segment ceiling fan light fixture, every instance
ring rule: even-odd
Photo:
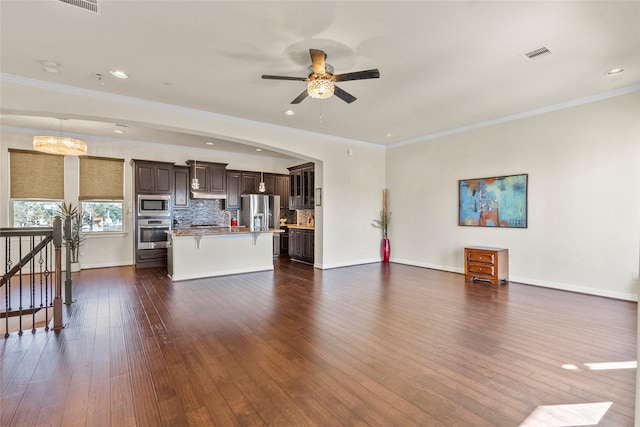
[[[307,91],[308,95],[313,98],[320,99],[326,99],[330,97],[334,94],[335,89],[335,85],[331,79],[325,78],[320,77],[320,78],[313,79],[308,82]]]

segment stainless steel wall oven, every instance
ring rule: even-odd
[[[171,222],[170,218],[139,218],[137,228],[137,249],[141,250],[163,248],[167,248],[168,237],[166,231],[171,230]]]

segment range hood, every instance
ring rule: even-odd
[[[219,194],[196,190],[191,190],[190,193],[192,199],[225,199],[227,198],[226,194]]]

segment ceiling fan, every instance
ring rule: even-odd
[[[335,82],[366,79],[379,78],[380,74],[378,69],[339,74],[334,74],[334,69],[330,64],[326,64],[325,60],[327,56],[324,51],[315,49],[309,49],[312,64],[309,68],[310,74],[306,77],[295,77],[266,75],[262,75],[263,79],[307,81],[307,89],[292,101],[291,104],[298,104],[308,96],[319,99],[325,99],[330,97],[334,94],[347,103],[353,103],[357,98],[335,85]]]

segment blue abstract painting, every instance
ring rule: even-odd
[[[459,225],[466,226],[527,228],[527,200],[528,174],[523,174],[488,178],[459,180]]]

